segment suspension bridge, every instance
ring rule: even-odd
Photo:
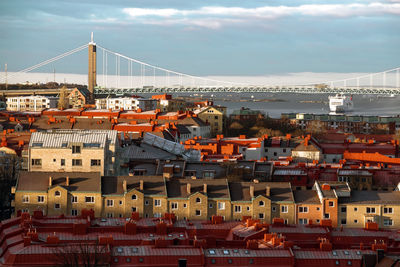
[[[279,84],[253,85],[245,81],[241,82],[226,81],[191,75],[150,64],[134,58],[126,56],[95,43],[92,35],[91,41],[87,44],[81,46],[27,68],[0,78],[0,83],[5,83],[9,80],[18,76],[38,69],[42,67],[88,49],[89,58],[88,63],[88,88],[92,95],[103,95],[114,94],[119,95],[141,93],[204,92],[252,92],[291,93],[313,93],[371,94],[388,95],[400,95],[400,67],[376,73],[337,80],[297,84]],[[96,67],[100,62],[100,68]]]

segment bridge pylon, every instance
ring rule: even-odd
[[[88,45],[88,90],[90,93],[90,101],[93,101],[94,95],[94,89],[97,85],[96,80],[97,69],[96,60],[96,44],[93,39],[93,31],[91,34],[91,40]]]

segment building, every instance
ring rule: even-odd
[[[161,95],[154,95],[153,94],[152,99],[156,99],[158,101],[157,105],[157,109],[159,109],[163,112],[171,112],[182,111],[186,109],[187,103],[185,100],[181,99],[176,99],[172,98],[172,95],[167,94],[163,94]]]
[[[86,104],[88,104],[90,101],[90,92],[86,89],[82,89],[74,88],[70,93],[67,98],[68,98],[68,108],[72,108],[77,109],[84,108]]]
[[[33,132],[29,144],[28,163],[29,161],[28,171],[34,171],[49,172],[53,171],[68,172],[98,172],[102,175],[106,175],[117,174],[119,170],[118,161],[119,163],[119,142],[117,138],[117,131],[107,130],[94,130],[90,131],[84,130],[52,130],[45,132]]]
[[[223,132],[224,120],[224,116],[223,112],[212,106],[205,106],[193,110],[194,114],[195,114],[202,120],[206,123],[208,123],[211,127],[211,135],[214,136],[217,134],[221,134]]]
[[[291,153],[292,155],[293,160],[303,162],[307,162],[320,161],[323,157],[322,151],[320,147],[318,146],[310,136],[307,136],[303,141],[294,148],[293,148]]]
[[[17,97],[8,97],[6,102],[8,111],[18,111],[39,112],[45,109],[52,108],[56,108],[57,104],[58,98],[53,97],[37,96],[19,96]]]
[[[294,138],[289,134],[287,134],[286,137],[268,137],[267,135],[264,141],[264,156],[265,156],[267,160],[278,160],[283,157],[288,157],[292,156],[292,150],[298,146],[302,140],[299,138]]]
[[[248,108],[242,107],[242,108],[238,110],[234,110],[230,116],[230,120],[248,121],[252,121],[255,122],[255,121],[260,119],[264,119],[265,116],[261,111],[257,110],[252,110]]]
[[[102,109],[121,110],[119,109],[126,110],[136,110],[140,109],[142,111],[155,110],[157,107],[157,100],[153,99],[149,99],[129,97],[120,97],[118,98],[110,98],[96,99],[96,109]]]

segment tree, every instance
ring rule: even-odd
[[[110,253],[110,248],[105,245],[99,245],[98,240],[94,244],[87,240],[83,240],[85,241],[75,244],[66,244],[58,245],[53,251],[52,260],[57,266],[68,267],[78,267],[82,266],[87,267],[98,267],[109,266],[110,260],[111,260]]]

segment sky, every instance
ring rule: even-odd
[[[370,73],[400,67],[400,0],[351,1],[339,0],[315,1],[272,0],[268,1],[254,0],[117,0],[110,1],[102,0],[93,1],[85,0],[0,0],[0,71],[4,71],[4,63],[8,64],[8,71],[18,71],[90,42],[90,33],[94,32],[95,41],[98,45],[139,60],[169,69],[200,76],[256,76],[298,73]],[[87,72],[87,51],[85,50],[37,70],[41,72],[58,72],[83,74]],[[101,65],[101,54],[97,59]]]

